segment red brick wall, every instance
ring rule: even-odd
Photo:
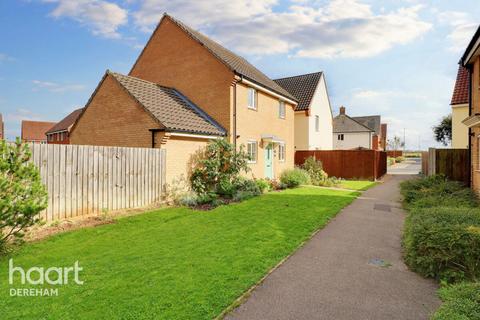
[[[216,120],[226,129],[230,131],[232,115],[230,91],[234,75],[230,70],[204,47],[190,37],[186,33],[167,17],[165,17],[153,35],[131,71],[129,75],[158,83],[165,86],[176,88]]]
[[[142,147],[151,148],[152,138],[149,129],[160,128],[160,126],[120,85],[111,75],[107,75],[88,106],[73,128],[70,138],[71,144],[113,146],[136,147]]]

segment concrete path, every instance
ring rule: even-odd
[[[384,183],[367,191],[349,206],[274,272],[255,290],[246,302],[226,317],[228,319],[269,320],[292,319],[357,319],[426,319],[441,304],[436,296],[437,286],[434,281],[427,280],[408,270],[403,262],[401,252],[401,232],[405,213],[400,209],[398,183],[409,176],[386,176]]]

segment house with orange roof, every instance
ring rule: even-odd
[[[55,125],[55,122],[31,121],[27,120],[23,120],[21,124],[21,141],[29,143],[47,143],[47,139],[46,132]]]

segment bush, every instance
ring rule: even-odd
[[[310,184],[310,178],[308,174],[305,170],[299,168],[295,168],[293,169],[289,169],[285,170],[281,173],[280,178],[281,183],[285,184],[288,188],[294,188],[299,186],[303,184]]]
[[[396,163],[400,163],[406,160],[405,159],[403,156],[398,156],[400,157],[396,157],[395,160]]]
[[[461,283],[459,284],[446,286],[441,288],[439,292],[440,297],[444,303],[441,306],[435,313],[432,318],[432,320],[457,320],[480,319],[480,283]]]
[[[457,182],[447,180],[445,176],[441,175],[434,175],[432,176],[409,180],[402,182],[401,187],[401,193],[407,206],[424,207],[426,208],[434,206],[470,207],[470,208],[478,206],[478,199],[474,192],[470,189]]]
[[[212,192],[221,194],[230,195],[234,193],[232,186],[233,180],[238,177],[241,172],[246,172],[249,170],[248,165],[248,156],[244,150],[244,146],[240,146],[239,150],[235,151],[235,146],[224,139],[218,139],[209,142],[204,151],[195,160],[190,178],[191,189],[200,194]]]
[[[257,179],[255,181],[261,193],[267,192],[271,190],[272,188],[272,186],[269,180],[268,181],[264,179]]]
[[[429,209],[415,208],[408,216],[405,225],[403,244],[405,249],[405,261],[413,270],[427,277],[431,277],[451,282],[469,279],[474,280],[480,278],[480,211],[477,209],[463,208],[438,207]]]
[[[40,175],[38,170],[32,162],[30,162],[31,155],[28,145],[22,144],[18,138],[15,144],[8,144],[4,141],[0,141],[0,253],[5,252],[10,241],[18,241],[23,237],[25,229],[39,222],[38,213],[47,207],[47,192],[41,181]]]
[[[240,190],[234,195],[233,200],[237,202],[239,202],[255,197],[259,195],[250,191],[242,191]]]
[[[395,164],[395,158],[389,157],[387,159],[387,165],[390,166]]]
[[[255,195],[260,195],[261,191],[258,185],[255,180],[248,179],[244,177],[237,177],[234,182],[233,181],[236,191],[236,192],[243,191],[248,192]]]

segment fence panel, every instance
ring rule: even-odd
[[[469,149],[435,149],[435,173],[440,174],[444,174],[448,178],[452,180],[461,182],[466,185],[469,185],[470,181],[470,164]]]
[[[47,209],[41,212],[41,218],[48,221],[99,213],[103,210],[113,210],[147,206],[161,201],[164,190],[165,174],[166,150],[157,149],[66,145],[31,144],[32,160],[39,170],[41,178],[47,189],[49,197]]]
[[[313,156],[318,160],[322,161],[324,170],[331,176],[347,179],[363,179],[374,180],[379,178],[386,173],[386,161],[387,157],[386,152],[371,150],[311,150],[307,151],[296,151],[295,156],[295,165],[302,165],[307,157]]]

